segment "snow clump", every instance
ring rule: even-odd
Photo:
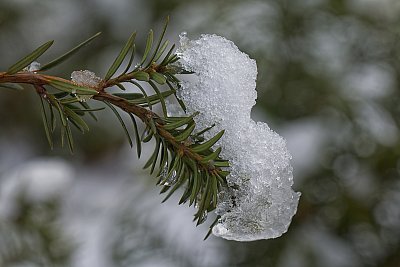
[[[98,78],[95,73],[88,70],[80,70],[78,71],[73,71],[71,75],[71,78],[73,82],[79,85],[91,87],[97,87],[102,80],[99,76]]]
[[[253,121],[250,116],[252,107],[256,104],[257,93],[256,86],[257,67],[255,60],[250,59],[248,55],[240,51],[234,43],[222,37],[215,35],[203,35],[197,40],[189,40],[185,34],[181,34],[180,39],[181,46],[177,51],[180,58],[181,67],[196,74],[181,77],[182,82],[178,97],[186,104],[188,113],[201,112],[195,119],[197,132],[214,124],[216,125],[211,131],[207,132],[205,137],[210,138],[225,128],[225,133],[214,147],[222,147],[221,157],[229,160],[231,165],[230,174],[227,178],[229,186],[220,191],[216,212],[221,218],[213,228],[213,234],[230,240],[245,241],[274,238],[278,237],[287,231],[292,218],[296,212],[300,195],[292,190],[293,178],[290,162],[291,157],[287,149],[285,140],[269,128],[266,123]]]

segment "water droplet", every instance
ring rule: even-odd
[[[180,39],[180,43],[181,49],[179,49],[180,51],[183,47],[183,50],[189,43],[189,38],[187,36],[187,32],[183,31],[185,32],[183,32],[180,34],[179,35]]]
[[[161,180],[163,180],[167,178],[168,170],[168,164],[169,163],[165,162],[164,166],[163,166],[161,171],[160,174]]]
[[[178,35],[180,36],[178,37],[182,38],[186,38],[187,37],[187,33],[188,32],[184,31]]]
[[[76,97],[81,103],[86,102],[92,98],[92,95],[75,95]]]
[[[36,71],[40,70],[41,64],[38,62],[35,61],[33,62],[29,65],[29,71],[34,72],[38,72]]]
[[[35,73],[36,72],[39,70],[40,70],[41,64],[39,62],[33,61],[32,63],[23,69],[24,71],[33,72]]]
[[[201,216],[199,222],[200,223],[202,223],[206,221],[208,216],[208,212],[206,210]]]
[[[194,206],[197,210],[199,208],[199,204],[201,201],[201,194],[198,194],[196,198],[195,205]]]
[[[173,171],[169,177],[168,177],[164,183],[164,185],[171,186],[176,183],[177,179],[177,174],[176,170],[173,170]]]

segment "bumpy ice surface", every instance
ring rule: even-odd
[[[224,128],[226,133],[214,147],[222,146],[222,157],[229,160],[231,164],[231,173],[227,178],[229,186],[220,193],[216,213],[222,217],[213,229],[213,234],[230,240],[245,241],[274,238],[279,236],[286,232],[293,216],[296,212],[300,194],[292,191],[293,177],[290,162],[291,157],[286,147],[285,140],[269,128],[266,123],[252,121],[250,114],[257,98],[256,85],[257,68],[256,62],[236,47],[234,43],[222,37],[214,35],[203,35],[197,40],[189,40],[185,34],[181,34],[181,46],[178,51],[180,58],[180,63],[184,69],[195,72],[195,74],[181,77],[183,81],[179,96],[185,103],[188,109],[188,113],[201,112],[195,119],[198,130],[217,124],[205,137],[210,138]]]
[[[97,77],[96,74],[88,70],[80,70],[78,71],[73,71],[71,75],[71,80],[79,85],[87,86],[92,87],[96,87],[101,82],[101,78]]]

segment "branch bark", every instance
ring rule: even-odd
[[[91,98],[98,101],[106,101],[120,108],[126,112],[134,114],[136,116],[149,127],[152,119],[155,122],[156,128],[159,135],[167,141],[170,145],[176,149],[181,156],[184,155],[193,160],[200,166],[211,173],[217,173],[220,169],[202,162],[203,157],[197,153],[193,152],[184,142],[178,142],[171,133],[166,130],[163,126],[165,123],[157,114],[152,111],[135,104],[131,103],[125,99],[108,93],[105,90],[128,78],[130,79],[133,77],[123,77],[112,79],[106,82],[104,81],[94,88],[98,93]],[[44,88],[43,86],[51,84],[49,82],[55,80],[74,85],[72,81],[53,76],[45,75],[38,72],[21,72],[14,74],[8,74],[5,72],[0,72],[0,83],[12,83],[29,84],[34,86],[34,88]],[[43,97],[45,94],[37,92]]]

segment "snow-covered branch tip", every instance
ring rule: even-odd
[[[158,40],[154,41],[153,30],[149,31],[144,52],[140,59],[136,59],[135,42],[136,32],[132,33],[102,79],[89,70],[72,71],[71,80],[44,73],[66,60],[99,35],[94,35],[64,54],[44,65],[35,61],[53,45],[53,40],[45,43],[0,74],[0,87],[17,90],[23,89],[23,85],[32,85],[39,97],[46,136],[51,148],[56,132],[60,135],[62,147],[67,144],[72,153],[74,146],[71,126],[83,132],[88,131],[87,116],[97,120],[95,113],[107,107],[113,112],[120,123],[131,146],[136,146],[137,155],[141,156],[142,144],[154,139],[155,147],[144,168],[156,173],[158,184],[166,195],[164,201],[179,189],[184,188],[179,204],[187,202],[197,210],[193,218],[199,225],[206,220],[208,212],[215,210],[217,215],[206,238],[210,233],[228,239],[243,241],[272,238],[279,236],[286,231],[296,210],[299,197],[291,188],[293,181],[289,154],[284,140],[264,123],[257,123],[251,120],[250,113],[256,98],[255,83],[257,71],[255,62],[225,38],[213,35],[203,35],[199,40],[191,41],[183,33],[178,50],[164,38],[168,19]],[[91,101],[103,102],[104,108],[90,108]],[[120,114],[121,110],[129,115],[131,128]],[[108,93],[110,87],[118,87],[122,93]],[[161,105],[161,115],[153,111],[154,105]],[[144,130],[140,134],[137,119],[145,125]]]

